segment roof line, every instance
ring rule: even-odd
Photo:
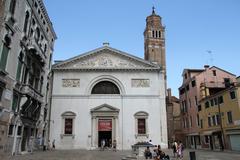
[[[136,56],[130,54],[116,49],[108,46],[102,46],[104,47],[100,47],[95,49],[73,57],[68,59],[55,64],[53,64],[53,67],[59,66],[70,62],[79,58],[81,58],[88,55],[94,54],[94,53],[102,50],[107,49],[114,51],[125,56],[129,58],[135,59],[142,62],[154,67],[158,67],[159,68],[160,66],[151,62],[145,60]]]
[[[236,76],[236,75],[227,71],[216,66],[213,66],[209,68],[212,69],[214,67],[222,71],[232,75],[235,76]]]

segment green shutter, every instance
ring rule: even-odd
[[[20,77],[22,68],[22,63],[19,59],[18,64],[18,68],[17,69],[16,80],[19,81],[20,81]]]
[[[18,103],[18,96],[19,95],[15,94],[13,96],[12,106],[12,110],[15,111],[16,111],[16,110]]]
[[[9,48],[4,44],[2,50],[2,52],[0,62],[0,69],[4,70],[5,71],[6,66],[7,62],[8,52],[9,52]]]

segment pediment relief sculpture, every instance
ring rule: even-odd
[[[52,69],[146,69],[144,68],[153,69],[159,69],[159,66],[156,65],[146,61],[142,59],[123,52],[116,50],[112,48],[100,48],[100,49],[84,54],[78,56],[72,59],[67,60],[54,65]]]

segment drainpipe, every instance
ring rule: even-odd
[[[52,96],[53,86],[53,82],[54,72],[52,71],[49,73],[50,77],[49,89],[49,93],[48,97],[49,95],[48,110],[48,118],[47,122],[48,126],[47,137],[47,142],[51,141],[50,140],[50,128],[51,122],[55,123],[53,122],[55,121],[51,120],[51,110],[52,104],[51,106],[52,102]]]
[[[226,149],[225,148],[225,139],[223,127],[222,122],[222,117],[221,110],[220,106],[219,97],[217,97],[218,107],[219,117],[220,121],[220,125],[222,140],[222,150]]]
[[[123,150],[123,121],[124,123],[123,118],[123,113],[124,115],[123,110],[123,95],[121,95],[121,101],[122,115],[122,152]]]

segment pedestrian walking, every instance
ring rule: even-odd
[[[49,139],[48,141],[48,145],[47,149],[49,150],[53,149],[51,147],[51,143]]]
[[[109,146],[108,146],[111,150],[112,146],[112,139],[109,139],[109,144],[108,142]]]
[[[113,151],[117,152],[116,151],[117,144],[116,140],[113,140],[112,147],[113,145]]]
[[[52,143],[52,148],[55,149],[55,138]]]
[[[175,158],[177,150],[177,144],[176,139],[172,144],[173,153],[174,157]]]
[[[182,159],[183,157],[183,151],[184,147],[181,141],[179,141],[179,143],[177,147],[177,159]]]
[[[103,138],[101,141],[101,149],[103,152],[105,145],[105,140]]]

